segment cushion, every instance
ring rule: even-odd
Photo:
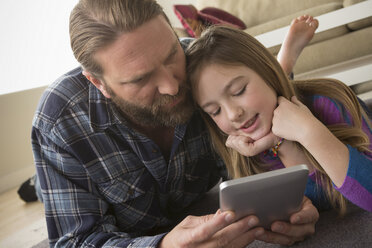
[[[216,8],[212,7],[208,7],[203,9],[199,11],[192,5],[174,5],[174,10],[176,15],[183,25],[188,33],[192,37],[199,37],[204,28],[211,25],[223,25],[230,26],[242,29],[246,28],[245,24],[238,18],[223,10]]]
[[[352,30],[357,30],[370,26],[372,26],[372,17],[368,17],[368,18],[361,19],[361,20],[350,23],[346,26]],[[347,7],[352,5],[355,4],[365,1],[366,0],[344,0],[344,7]]]
[[[245,32],[249,33],[250,35],[254,36],[274,30],[289,25],[293,19],[297,17],[302,15],[307,14],[314,16],[318,16],[341,8],[343,7],[341,3],[327,3],[322,5],[321,5],[305,10],[300,11],[268,22],[246,29]],[[316,33],[310,43],[311,44],[342,35],[347,33],[348,31],[345,25],[344,25],[325,31],[327,32]],[[280,48],[280,45],[274,47],[268,48],[272,54],[277,54]]]
[[[353,59],[372,54],[372,47],[370,43],[372,39],[372,26],[367,28],[348,33],[338,37],[313,44],[305,47],[301,55],[297,61],[294,70],[294,75],[310,71]]]
[[[354,85],[351,86],[351,87],[355,93],[356,94],[358,95],[363,94],[367,92],[372,92],[372,81],[369,81],[361,83]]]
[[[201,20],[199,20],[197,10],[193,5],[174,5],[174,11],[176,15],[187,32],[191,37],[198,37],[203,29],[202,24]]]
[[[250,27],[264,23],[304,10],[309,9],[316,6],[321,5],[328,3],[337,3],[342,4],[344,0],[274,0],[276,1],[270,0],[197,0],[195,6],[199,9],[212,6],[222,9],[239,18],[244,22],[247,27]]]
[[[243,29],[247,28],[243,21],[227,12],[223,10],[213,7],[208,7],[203,9],[198,13],[200,17],[203,21],[204,23],[217,24],[225,24],[235,26],[238,28]]]

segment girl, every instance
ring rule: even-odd
[[[290,81],[275,58],[255,39],[242,31],[224,27],[211,27],[189,46],[187,51],[188,65],[187,69],[195,101],[201,108],[212,138],[214,147],[223,159],[227,167],[230,177],[235,178],[246,176],[270,170],[302,164],[307,164],[311,171],[305,193],[318,208],[338,207],[343,215],[346,210],[346,199],[367,210],[372,212],[372,170],[371,119],[365,106],[346,85],[336,80],[328,79],[319,79],[303,81]]]

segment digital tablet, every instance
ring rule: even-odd
[[[275,170],[241,178],[225,181],[220,184],[219,189],[220,209],[223,211],[230,210],[234,211],[238,219],[248,215],[256,215],[260,221],[259,226],[269,229],[272,222],[279,220],[288,221],[291,214],[299,210],[302,202],[309,172],[307,165],[298,165],[292,167]]]

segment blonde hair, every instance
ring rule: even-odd
[[[212,26],[203,33],[200,38],[194,41],[189,47],[186,52],[187,58],[187,72],[192,90],[195,94],[195,89],[202,69],[207,65],[211,64],[234,65],[244,65],[252,69],[262,77],[269,87],[273,89],[278,96],[282,96],[289,99],[293,96],[297,96],[301,102],[306,95],[320,95],[329,97],[335,100],[339,104],[343,105],[353,119],[352,127],[343,124],[329,125],[327,127],[339,140],[356,148],[360,151],[370,151],[369,146],[370,142],[368,137],[362,130],[362,116],[366,119],[368,125],[371,126],[367,115],[359,103],[357,98],[350,88],[337,80],[327,79],[318,79],[302,81],[290,81],[275,58],[264,46],[251,36],[242,31],[228,27],[216,26]],[[270,165],[265,164],[262,160],[259,155],[248,158],[225,146],[227,136],[220,130],[210,116],[201,111],[209,131],[212,140],[212,144],[216,150],[225,162],[230,177],[237,178],[267,171]],[[316,175],[324,189],[331,204],[335,207],[339,207],[341,215],[346,212],[346,200],[332,185],[332,181],[326,173],[309,152],[301,145],[301,144],[295,143],[305,154],[317,171]]]
[[[168,19],[160,5],[154,0],[80,0],[71,12],[69,29],[70,33],[70,41],[72,50],[75,57],[85,70],[89,71],[93,75],[98,78],[102,78],[103,71],[101,66],[94,58],[95,53],[100,49],[112,44],[120,35],[126,32],[130,32],[158,15],[162,15],[170,25],[170,23]]]

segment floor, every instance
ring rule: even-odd
[[[4,193],[0,194],[0,248],[29,248],[47,238],[47,231],[44,216],[44,212],[42,203],[38,202],[26,203],[20,199],[17,193],[17,187]]]

